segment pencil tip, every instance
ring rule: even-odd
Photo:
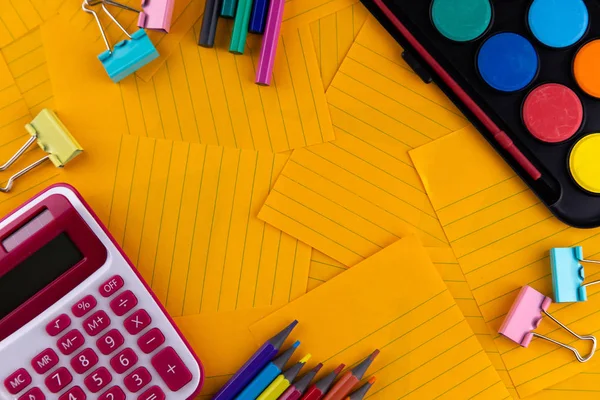
[[[343,363],[342,363],[337,367],[336,367],[334,371],[337,375],[338,374],[344,369],[346,365]]]
[[[298,322],[299,321],[295,320],[276,335],[269,340],[269,344],[270,342],[276,349],[280,349],[280,348],[288,337],[294,328],[298,323]]]
[[[369,378],[368,383],[372,385],[373,384],[376,382],[376,378],[377,377],[373,376]]]
[[[314,367],[312,371],[315,372],[319,372],[320,370],[323,366],[323,365],[324,364],[320,363],[318,364]]]
[[[297,348],[300,344],[301,343],[298,339],[297,341],[293,343],[291,347],[293,348]]]
[[[311,358],[311,354],[308,354],[304,356],[299,362],[301,363],[305,363]]]
[[[369,356],[370,360],[372,360],[381,352],[379,351],[381,350],[377,349]]]

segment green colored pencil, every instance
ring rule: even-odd
[[[243,54],[244,52],[248,30],[249,21],[252,8],[252,0],[239,0],[238,2],[230,45],[230,52],[238,54]]]

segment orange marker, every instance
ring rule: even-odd
[[[367,393],[375,382],[377,378],[373,376],[363,385],[358,389],[349,395],[345,400],[363,400],[365,397]]]
[[[379,353],[379,350],[375,350],[371,355],[355,367],[346,373],[340,378],[322,400],[343,400],[350,392],[357,383],[362,379],[372,362]]]

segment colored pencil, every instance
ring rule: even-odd
[[[252,8],[252,0],[238,0],[238,4],[233,27],[229,51],[236,54],[243,54],[245,48],[249,22]]]
[[[310,371],[305,374],[297,380],[288,388],[285,391],[279,398],[278,400],[298,400],[306,390],[312,380],[323,366],[324,364],[320,363]]]
[[[297,376],[306,363],[312,356],[308,354],[299,361],[299,362],[287,370],[276,378],[260,395],[256,400],[277,400],[283,393],[291,384],[291,383]]]
[[[249,28],[250,33],[262,34],[264,32],[267,12],[269,3],[269,0],[254,0],[250,21]]]
[[[350,392],[357,383],[361,380],[374,359],[379,354],[379,350],[375,350],[372,354],[354,368],[347,372],[342,376],[325,396],[322,400],[343,400]]]
[[[267,365],[241,392],[236,398],[236,400],[254,400],[279,376],[287,363],[292,356],[296,349],[301,344],[297,340],[293,345]]]
[[[263,38],[256,76],[256,83],[262,85],[270,85],[271,81],[276,52],[278,44],[284,8],[285,0],[271,0],[270,6]]]
[[[237,0],[223,0],[223,2],[221,10],[221,17],[229,18],[233,18],[235,14],[237,4]]]
[[[345,399],[348,400],[363,400],[365,397],[367,393],[375,382],[376,381],[376,377],[371,377],[367,382],[358,389],[352,393]]]
[[[309,387],[303,396],[301,400],[320,400],[323,396],[329,389],[340,372],[345,368],[345,364],[341,364],[337,367],[330,373]]]
[[[240,393],[247,384],[274,358],[285,341],[299,321],[295,320],[283,330],[263,344],[251,357],[227,382],[217,393],[212,400],[230,400]]]
[[[201,30],[199,35],[198,44],[204,47],[212,47],[214,46],[219,14],[222,4],[222,0],[206,0]]]

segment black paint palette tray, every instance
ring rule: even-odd
[[[503,158],[532,189],[557,218],[574,227],[589,228],[600,226],[600,2],[588,0],[363,0],[361,1],[405,50],[403,55],[406,61],[425,82],[434,81],[468,118]]]

